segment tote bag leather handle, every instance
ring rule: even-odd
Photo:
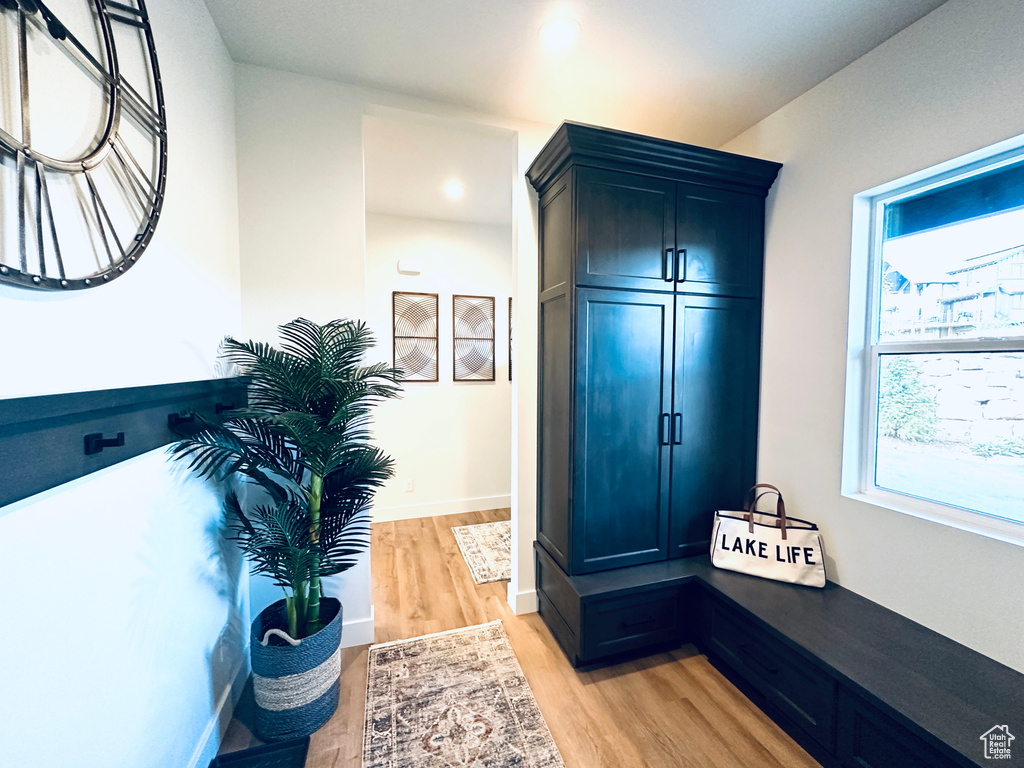
[[[766,488],[776,493],[781,500],[782,495],[778,488],[772,485],[765,483],[760,483],[752,486],[745,494],[743,502],[743,510],[748,512],[751,508],[751,503],[756,502],[755,495],[759,496],[761,494],[755,494],[756,489],[761,488]]]
[[[782,495],[778,488],[769,484],[755,484],[747,493],[744,498],[744,519],[748,521],[750,534],[754,534],[754,515],[756,511],[756,505],[760,498],[771,493],[775,493],[777,497],[777,513],[778,518],[777,525],[781,531],[782,540],[787,540],[787,521],[785,503]],[[759,488],[765,488],[770,489],[754,495],[755,490]]]

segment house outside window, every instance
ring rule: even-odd
[[[855,244],[859,237],[865,253],[854,253],[851,287],[851,364],[848,379],[847,428],[858,432],[844,447],[844,494],[1024,544],[1024,150],[1017,148],[980,159],[976,157],[859,195],[855,200]]]

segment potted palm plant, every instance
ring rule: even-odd
[[[383,364],[362,366],[363,357],[375,342],[363,322],[339,320],[322,325],[300,318],[280,326],[281,346],[225,338],[221,357],[250,379],[248,406],[230,412],[221,425],[202,420],[201,429],[172,446],[171,453],[202,477],[234,477],[225,498],[229,525],[256,574],[265,574],[284,590],[285,597],[262,611],[252,623],[251,640],[257,735],[269,742],[310,734],[326,723],[338,704],[342,610],[339,600],[322,595],[322,578],[346,571],[369,544],[368,514],[374,493],[393,473],[392,460],[369,442],[369,419],[372,407],[399,394],[398,371]]]

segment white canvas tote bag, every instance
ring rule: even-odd
[[[807,586],[824,587],[826,580],[821,539],[817,526],[811,522],[787,517],[784,500],[778,489],[769,484],[757,484],[748,491],[744,499],[743,511],[716,511],[711,548],[711,561],[716,567],[771,579]],[[756,512],[757,502],[762,496],[774,493],[777,497],[777,513]],[[769,489],[758,493],[761,488]]]

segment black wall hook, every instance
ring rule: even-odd
[[[182,429],[183,427],[195,425],[195,413],[189,413],[185,414],[179,413],[172,413],[168,415],[168,426],[173,432]]]
[[[104,439],[102,433],[93,433],[85,435],[84,440],[84,451],[86,455],[93,455],[102,452],[103,448],[114,447],[120,447],[125,445],[125,437],[123,432],[119,432],[115,438]]]

